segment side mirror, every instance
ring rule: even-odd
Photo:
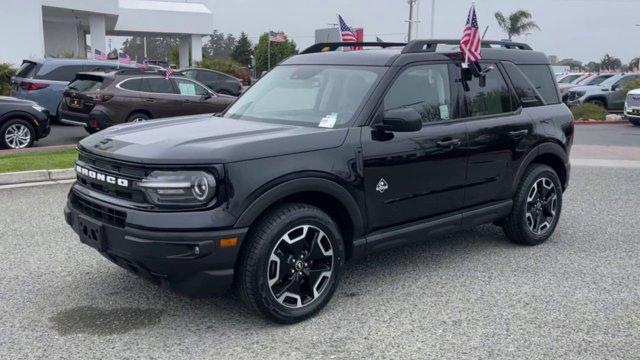
[[[200,99],[202,101],[208,100],[208,99],[212,98],[212,94],[211,93],[207,93],[203,95],[202,95]]]
[[[616,84],[612,85],[611,90],[611,91],[615,91],[619,89],[620,86],[618,85],[614,85]]]
[[[385,111],[384,114],[382,124],[383,129],[392,132],[415,132],[422,129],[422,116],[416,109],[409,107],[408,107]]]

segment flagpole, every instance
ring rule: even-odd
[[[269,31],[268,36],[268,67],[267,72],[271,71],[270,70],[270,52],[271,36]]]

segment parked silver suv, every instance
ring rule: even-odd
[[[640,73],[622,73],[613,76],[599,85],[583,86],[576,87],[570,90],[567,100],[567,105],[574,106],[585,103],[591,103],[612,111],[623,111],[626,98],[625,94],[619,91],[624,85],[633,80],[640,79]]]

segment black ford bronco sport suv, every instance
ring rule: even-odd
[[[363,51],[334,51],[354,43],[317,44],[281,63],[237,100],[224,114],[191,116],[138,124],[118,125],[82,140],[78,147],[77,180],[71,189],[65,209],[66,220],[85,244],[90,245],[112,262],[175,290],[194,296],[224,291],[235,284],[247,305],[277,322],[292,323],[311,316],[327,304],[336,290],[345,261],[445,232],[492,222],[501,227],[512,242],[525,245],[538,245],[550,237],[558,223],[570,172],[569,155],[574,133],[571,113],[562,102],[546,56],[524,44],[508,42],[483,42],[484,59],[468,69],[452,40],[418,40],[407,43],[359,43]]]

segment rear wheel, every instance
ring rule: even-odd
[[[241,255],[237,279],[241,296],[248,306],[279,323],[294,323],[305,319],[315,314],[329,302],[337,287],[344,262],[344,245],[339,229],[331,217],[318,208],[304,204],[286,204],[273,210],[258,222],[247,239]]]
[[[594,100],[589,100],[588,103],[595,105],[604,109],[606,109],[605,103],[601,100],[597,99],[592,99]]]
[[[143,122],[149,120],[150,118],[147,114],[143,113],[141,113],[135,112],[137,113],[133,113],[127,118],[126,122],[131,123]]]
[[[515,196],[512,212],[506,220],[503,228],[508,238],[513,242],[524,245],[537,245],[546,241],[553,233],[557,225],[562,209],[562,186],[556,173],[551,167],[540,164],[533,164],[525,172]]]
[[[35,138],[35,132],[30,123],[22,119],[10,119],[0,126],[0,145],[2,148],[17,149],[27,148],[33,145]]]

